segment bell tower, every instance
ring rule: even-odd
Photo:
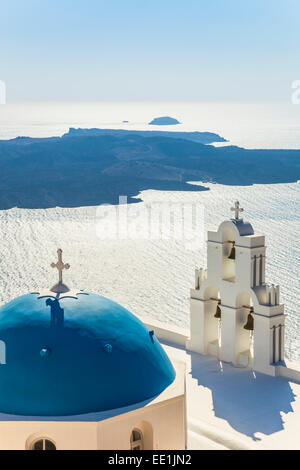
[[[224,361],[240,367],[251,367],[256,370],[271,375],[275,375],[275,365],[284,359],[284,327],[285,323],[284,306],[280,304],[280,293],[279,286],[269,285],[265,283],[266,253],[265,237],[259,234],[255,234],[252,225],[240,218],[240,214],[243,210],[237,201],[233,208],[234,218],[224,221],[216,232],[208,232],[207,251],[207,269],[197,269],[195,276],[195,288],[191,290],[190,323],[191,329],[189,346],[190,350],[203,354],[213,355]]]

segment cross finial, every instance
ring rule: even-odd
[[[69,269],[70,267],[70,265],[68,264],[64,264],[62,260],[62,250],[60,249],[57,250],[58,258],[58,262],[56,263],[52,263],[51,266],[53,268],[57,268],[59,273],[59,284],[62,284],[63,280],[62,279],[62,273],[64,269]]]
[[[240,205],[239,201],[236,201],[235,204],[235,206],[231,208],[231,211],[235,211],[235,220],[240,220],[239,216],[240,212],[244,212],[244,209],[240,207]]]

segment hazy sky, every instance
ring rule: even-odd
[[[91,101],[145,100],[154,101],[171,100],[175,101],[194,100],[286,100],[290,98],[292,81],[300,78],[300,0],[62,0],[0,0],[0,80],[6,81],[8,101]]]

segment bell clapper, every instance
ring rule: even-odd
[[[214,318],[221,320],[221,310],[219,306],[221,303],[221,299],[217,298],[210,298],[210,300],[218,302],[215,315],[214,314]]]
[[[229,241],[227,242],[232,244],[232,248],[230,253],[228,257],[228,259],[235,260],[236,258],[236,252],[235,245],[235,241]]]

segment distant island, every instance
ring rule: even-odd
[[[148,189],[164,191],[192,191],[197,192],[208,190],[204,183],[211,182],[229,185],[244,185],[294,182],[300,180],[300,150],[248,150],[232,146],[216,147],[207,144],[208,140],[217,141],[218,135],[198,132],[147,131],[94,129],[70,129],[68,133],[61,137],[41,138],[20,138],[0,141],[0,210],[16,207],[33,208],[95,206],[102,203],[118,204],[120,195],[128,195],[128,203],[136,203],[142,200],[136,197],[140,192]],[[189,182],[202,181],[201,187]]]
[[[133,134],[145,137],[167,137],[176,139],[180,138],[181,139],[187,140],[204,144],[207,144],[227,142],[227,140],[217,134],[209,132],[201,132],[197,131],[189,132],[167,131],[159,130],[144,131],[136,130],[114,129],[107,129],[91,128],[93,129],[70,128],[68,133],[64,134],[63,138],[64,137],[72,137],[95,136],[102,136],[106,135],[123,137],[128,136]]]
[[[177,125],[181,123],[176,119],[168,116],[165,116],[163,117],[154,118],[150,123],[149,121],[149,125]]]

